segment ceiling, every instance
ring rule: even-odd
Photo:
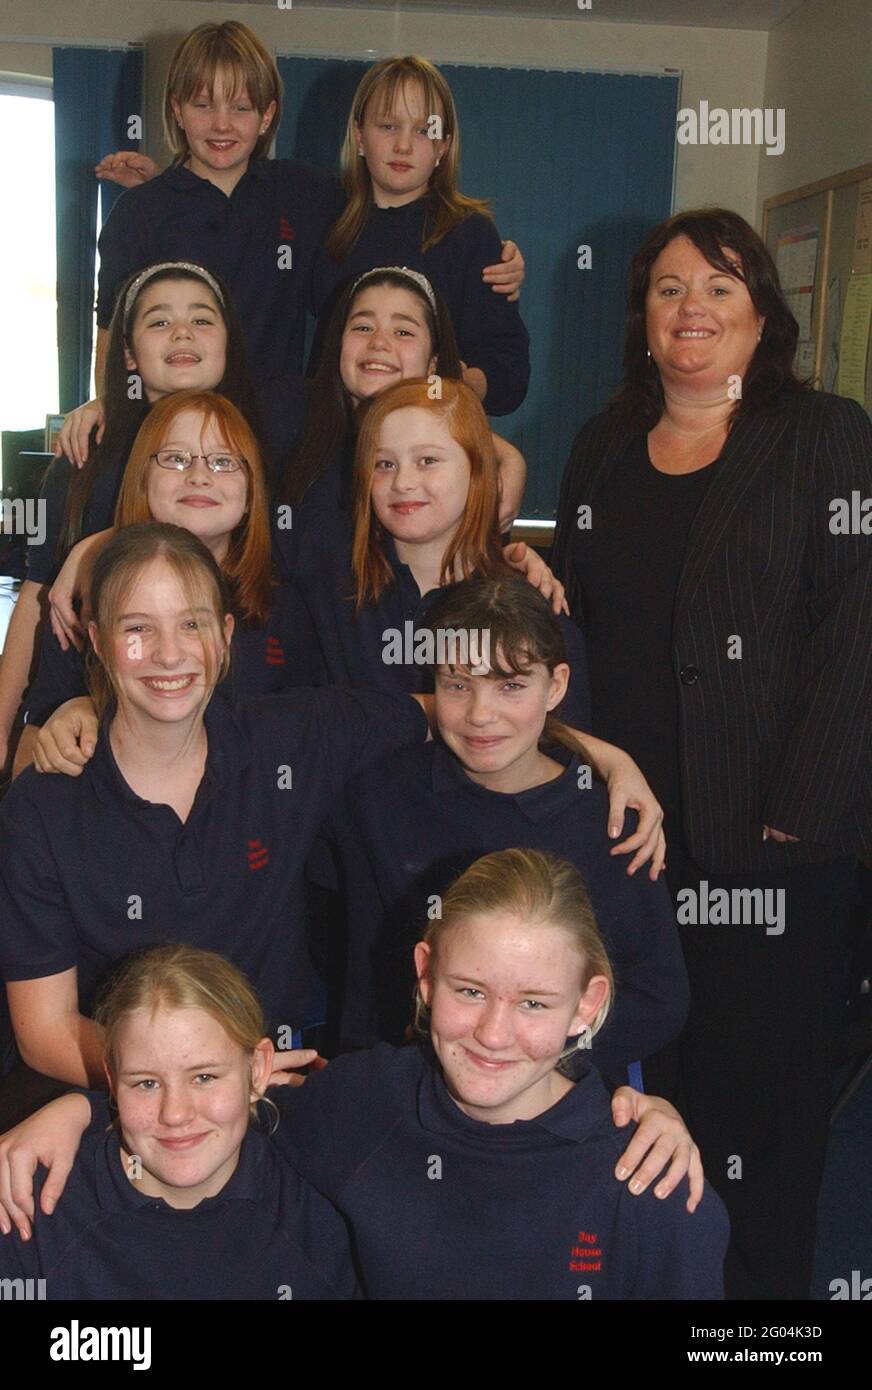
[[[732,0],[726,5],[723,0],[591,0],[591,8],[580,13],[578,0],[397,0],[393,3],[389,0],[290,0],[289,8],[352,8],[359,12],[365,8],[390,12],[444,12],[552,19],[588,18],[593,22],[638,23],[769,31],[802,6],[807,0]],[[236,3],[276,6],[277,0],[236,0]],[[210,0],[215,4],[221,4],[223,0]]]

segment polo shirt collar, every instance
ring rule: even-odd
[[[542,1132],[573,1142],[582,1142],[599,1129],[608,1110],[608,1094],[597,1071],[585,1058],[576,1069],[575,1085],[559,1102],[535,1118],[506,1124],[491,1124],[471,1118],[458,1106],[449,1093],[440,1068],[431,1048],[427,1047],[424,1052],[428,1063],[423,1069],[418,1089],[418,1114],[421,1126],[430,1132],[464,1134],[471,1142],[490,1147],[527,1147],[540,1141]]]
[[[250,762],[251,752],[248,737],[232,701],[216,692],[211,698],[204,715],[208,744],[207,760],[200,791],[215,790]],[[128,784],[119,770],[110,742],[109,731],[116,707],[113,701],[101,722],[95,751],[87,770],[99,792],[135,805],[147,807],[153,805],[137,795]]]
[[[213,193],[226,197],[222,190],[208,180],[195,174],[182,163],[174,163],[165,172],[163,176],[170,185],[187,192],[207,190],[210,197]],[[263,182],[269,179],[269,171],[264,160],[252,160],[233,192],[235,192],[249,175],[259,182]]]
[[[440,738],[434,740],[431,766],[432,790],[437,794],[456,792],[478,799],[483,804],[510,800],[530,822],[540,823],[571,804],[577,804],[579,757],[563,747],[549,748],[549,756],[564,765],[564,773],[551,781],[518,793],[506,793],[496,792],[482,786],[467,775],[459,761]]]
[[[265,1137],[250,1128],[242,1143],[237,1167],[219,1194],[204,1199],[193,1209],[178,1209],[171,1206],[163,1199],[143,1193],[128,1178],[124,1169],[119,1132],[116,1128],[99,1140],[94,1153],[97,1197],[101,1209],[108,1214],[153,1210],[188,1219],[195,1218],[235,1201],[258,1203],[266,1189],[265,1162],[268,1156]]]

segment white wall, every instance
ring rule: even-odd
[[[806,4],[770,33],[765,90],[765,106],[785,108],[786,142],[782,156],[762,158],[758,192],[761,211],[763,199],[872,161],[872,5],[869,0],[807,0]]]
[[[462,61],[609,70],[654,71],[670,68],[683,70],[682,105],[696,107],[702,98],[714,106],[761,106],[765,80],[767,36],[759,32],[646,25],[596,23],[587,11],[563,21],[431,13],[414,15],[366,9],[280,9],[276,6],[222,5],[185,0],[89,0],[81,4],[63,0],[2,0],[0,7],[0,69],[50,74],[49,49],[2,42],[12,36],[84,43],[91,41],[137,41],[149,43],[146,113],[149,151],[161,156],[159,129],[160,89],[175,38],[202,21],[238,18],[248,23],[279,52],[378,57],[395,52],[423,52],[438,62]],[[722,202],[751,218],[755,216],[759,152],[755,147],[682,147],[677,153],[676,207]]]

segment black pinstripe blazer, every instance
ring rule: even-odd
[[[782,397],[772,408],[738,417],[691,529],[674,611],[673,664],[680,710],[679,744],[685,837],[694,859],[708,872],[737,872],[821,861],[872,846],[872,534],[833,534],[831,502],[872,499],[872,423],[862,407],[844,398],[812,391]],[[584,627],[584,603],[572,567],[579,505],[589,504],[595,528],[597,495],[632,436],[608,411],[588,421],[577,437],[562,482],[552,566],[567,586],[573,611]],[[761,840],[763,823],[800,837],[801,843],[787,846]],[[731,638],[741,637],[741,659],[730,658]],[[872,530],[872,500],[864,522]]]

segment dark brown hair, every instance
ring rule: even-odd
[[[87,462],[82,469],[72,468],[56,558],[60,564],[83,534],[83,518],[98,478],[128,451],[151,406],[143,390],[142,397],[130,399],[130,374],[124,360],[125,349],[132,350],[132,334],[142,293],[162,281],[201,280],[214,299],[214,292],[205,275],[199,276],[196,269],[175,268],[165,270],[144,281],[125,319],[124,308],[128,290],[142,271],[132,275],[120,286],[109,330],[103,394],[105,432],[100,445],[92,445]],[[217,282],[221,291],[217,306],[227,332],[225,372],[214,390],[228,399],[238,408],[260,441],[262,434],[258,407],[248,368],[242,331],[227,288],[218,276],[208,271],[209,276]]]
[[[725,209],[714,207],[679,212],[654,228],[634,256],[630,266],[623,381],[611,406],[633,431],[650,430],[662,416],[665,397],[657,368],[647,351],[646,302],[652,266],[665,247],[678,237],[687,237],[713,268],[745,284],[757,313],[765,317],[763,333],[744,378],[735,413],[767,407],[782,390],[797,391],[805,389],[794,374],[792,365],[798,338],[798,324],[786,302],[770,252],[752,227],[739,215]]]
[[[286,471],[282,489],[282,501],[297,504],[311,485],[338,457],[355,424],[355,403],[342,382],[340,367],[343,335],[357,297],[365,288],[385,286],[407,290],[418,299],[431,337],[431,355],[436,357],[436,372],[445,377],[462,378],[462,367],[450,312],[442,295],[434,287],[435,313],[424,290],[414,279],[393,268],[377,269],[363,276],[363,282],[352,279],[339,296],[325,332],[318,368],[313,377],[310,408],[302,440]]]
[[[477,574],[454,585],[434,603],[427,615],[426,627],[435,633],[441,630],[488,632],[490,676],[496,680],[527,673],[534,665],[543,664],[551,675],[557,665],[568,663],[565,641],[559,619],[541,593],[519,575],[509,572],[503,578]],[[578,752],[578,735],[556,716],[547,714],[541,744],[558,743]]]

